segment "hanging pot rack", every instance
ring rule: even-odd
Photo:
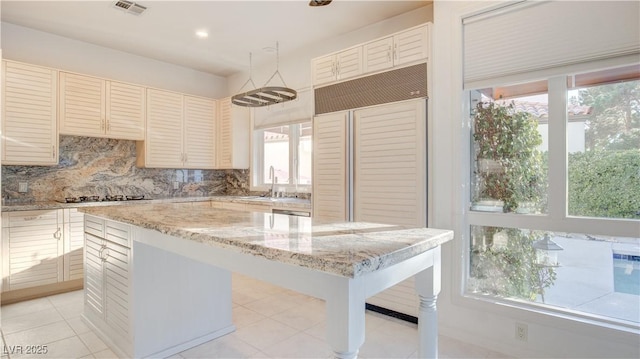
[[[268,79],[263,87],[256,88],[255,84],[252,79],[252,63],[251,52],[250,55],[250,76],[246,83],[242,86],[241,90],[245,88],[248,84],[252,85],[254,89],[249,91],[240,93],[232,96],[231,101],[234,105],[245,107],[262,107],[285,102],[293,100],[297,98],[297,93],[294,89],[288,88],[284,80],[279,72],[279,51],[278,44],[276,41],[276,70],[270,78]],[[268,86],[276,74],[284,86]]]

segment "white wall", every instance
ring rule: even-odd
[[[1,25],[1,40],[4,58],[29,63],[137,84],[212,98],[222,98],[227,96],[227,82],[226,78],[163,62],[100,46],[55,35],[4,22]]]
[[[311,59],[397,32],[433,20],[433,5],[428,5],[417,9],[356,30],[343,35],[312,44],[280,59],[279,70],[287,86],[296,89],[301,89],[311,86]],[[270,55],[273,60],[264,62],[264,66],[253,68],[253,81],[259,88],[266,82],[276,69],[275,55]],[[228,84],[229,96],[238,93],[249,77],[248,53],[247,55],[247,71],[228,77]],[[255,63],[256,57],[265,56],[264,54],[253,54]],[[322,31],[320,29],[308,31]],[[245,91],[250,89],[242,89]]]
[[[435,155],[433,176],[429,179],[436,190],[430,193],[434,201],[435,210],[430,219],[433,227],[454,229],[456,233],[454,241],[443,247],[443,288],[438,302],[440,333],[515,357],[576,358],[640,358],[640,338],[637,333],[594,325],[586,319],[580,321],[567,318],[561,313],[543,313],[461,296],[464,267],[463,241],[469,238],[464,232],[463,217],[464,211],[462,194],[469,190],[463,186],[466,169],[461,160],[468,149],[464,135],[470,128],[463,126],[464,96],[462,89],[462,39],[461,16],[495,4],[487,2],[436,1],[434,7],[433,60],[433,88],[431,104],[433,112],[433,132],[438,135],[431,137]],[[527,323],[528,327],[528,342],[515,341],[515,322]]]

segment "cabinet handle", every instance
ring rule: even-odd
[[[397,44],[394,44],[394,51],[393,49],[394,59],[397,60],[398,60],[398,57]]]
[[[101,119],[101,131],[104,131],[105,129],[105,120],[103,119]]]
[[[336,62],[333,62],[331,68],[331,72],[334,77],[336,74]]]
[[[184,156],[184,162],[187,163],[188,163],[188,153],[185,153]]]
[[[338,60],[336,63],[336,76],[339,76],[340,74],[340,64]]]
[[[107,132],[110,132],[110,121],[108,120],[106,120],[106,124]]]
[[[388,48],[387,57],[389,62],[391,61],[391,57],[392,49],[390,45]]]
[[[55,160],[56,154],[56,150],[55,145],[52,145],[52,158],[54,158]]]
[[[30,217],[24,217],[23,219],[26,221],[30,221],[34,220],[39,219],[39,216],[34,216]]]
[[[55,239],[60,240],[62,236],[61,233],[61,229],[59,228],[57,228],[57,230],[53,235]]]
[[[109,257],[109,253],[110,253],[108,248],[105,247],[103,253],[104,255],[105,253],[105,255],[103,259],[104,263],[105,262],[107,261]],[[105,252],[106,250],[106,254]]]

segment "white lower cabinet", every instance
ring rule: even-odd
[[[19,211],[2,213],[2,254],[3,278],[2,289],[3,295],[2,300],[4,304],[51,294],[67,290],[80,289],[83,275],[83,213],[79,213],[74,209],[49,210]]]
[[[62,229],[63,224],[62,211],[56,210],[48,210],[46,211],[31,211],[7,212],[2,214],[3,232],[2,238],[3,254],[3,292],[52,284],[63,281],[63,252]]]
[[[84,314],[86,318],[100,330],[110,332],[112,340],[117,346],[127,346],[131,332],[130,319],[131,305],[130,307],[131,237],[130,226],[118,222],[106,221],[90,216],[85,216],[85,305]]]
[[[157,241],[164,243],[173,238],[159,233],[123,223],[85,215],[85,260],[84,319],[92,330],[120,357],[167,357],[235,330],[231,322],[231,276],[230,272],[160,249],[148,244]]]

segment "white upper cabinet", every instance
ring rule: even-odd
[[[230,98],[226,98],[219,101],[219,113],[218,120],[219,118],[217,137],[217,168],[233,168],[233,132],[231,110],[232,112],[232,106]]]
[[[360,75],[362,72],[362,47],[358,46],[358,47],[353,48],[312,60],[313,85],[318,85],[332,82],[338,80],[342,80]]]
[[[391,36],[367,43],[363,47],[364,65],[363,65],[365,73],[377,71],[408,63],[427,59],[429,52],[428,32],[429,28],[427,24],[422,26],[404,31]]]
[[[2,164],[13,165],[56,165],[58,160],[57,103],[57,71],[52,69],[9,61],[2,61]]]
[[[184,156],[182,147],[183,143],[183,94],[155,89],[147,89],[147,111],[146,138],[143,146],[137,145],[138,157],[138,165],[143,167],[162,168],[182,168]],[[144,152],[139,151],[144,147]]]
[[[363,46],[364,68],[364,72],[371,72],[393,67],[393,37],[388,37],[368,43]]]
[[[145,88],[140,86],[111,81],[106,81],[106,137],[119,139],[138,140],[144,139],[145,109]]]
[[[216,167],[216,110],[217,104],[216,100],[180,94],[173,92],[154,89],[147,89],[147,115],[146,138],[144,144],[137,145],[138,157],[138,166],[154,168],[175,168],[212,169]]]
[[[250,141],[249,137],[250,131],[250,113],[248,109],[232,105],[230,97],[219,100],[217,132],[216,136],[217,152],[217,164],[216,168],[223,169],[244,169],[249,168],[249,155]]]
[[[112,138],[134,140],[140,140],[144,138],[145,99],[145,87],[137,86],[84,75],[60,72],[60,133],[71,135]]]
[[[429,43],[429,33],[430,27],[428,24],[422,26],[401,32],[393,36],[394,48],[394,66],[396,66],[417,61],[428,59],[430,50]]]
[[[429,35],[431,23],[422,25],[375,40],[341,51],[328,55],[312,59],[312,80],[314,87],[367,74],[407,64],[415,64],[428,59],[430,51]]]
[[[188,96],[184,95],[184,150],[185,154],[184,163],[184,168],[211,168],[215,166],[216,162],[216,101],[211,99]]]

